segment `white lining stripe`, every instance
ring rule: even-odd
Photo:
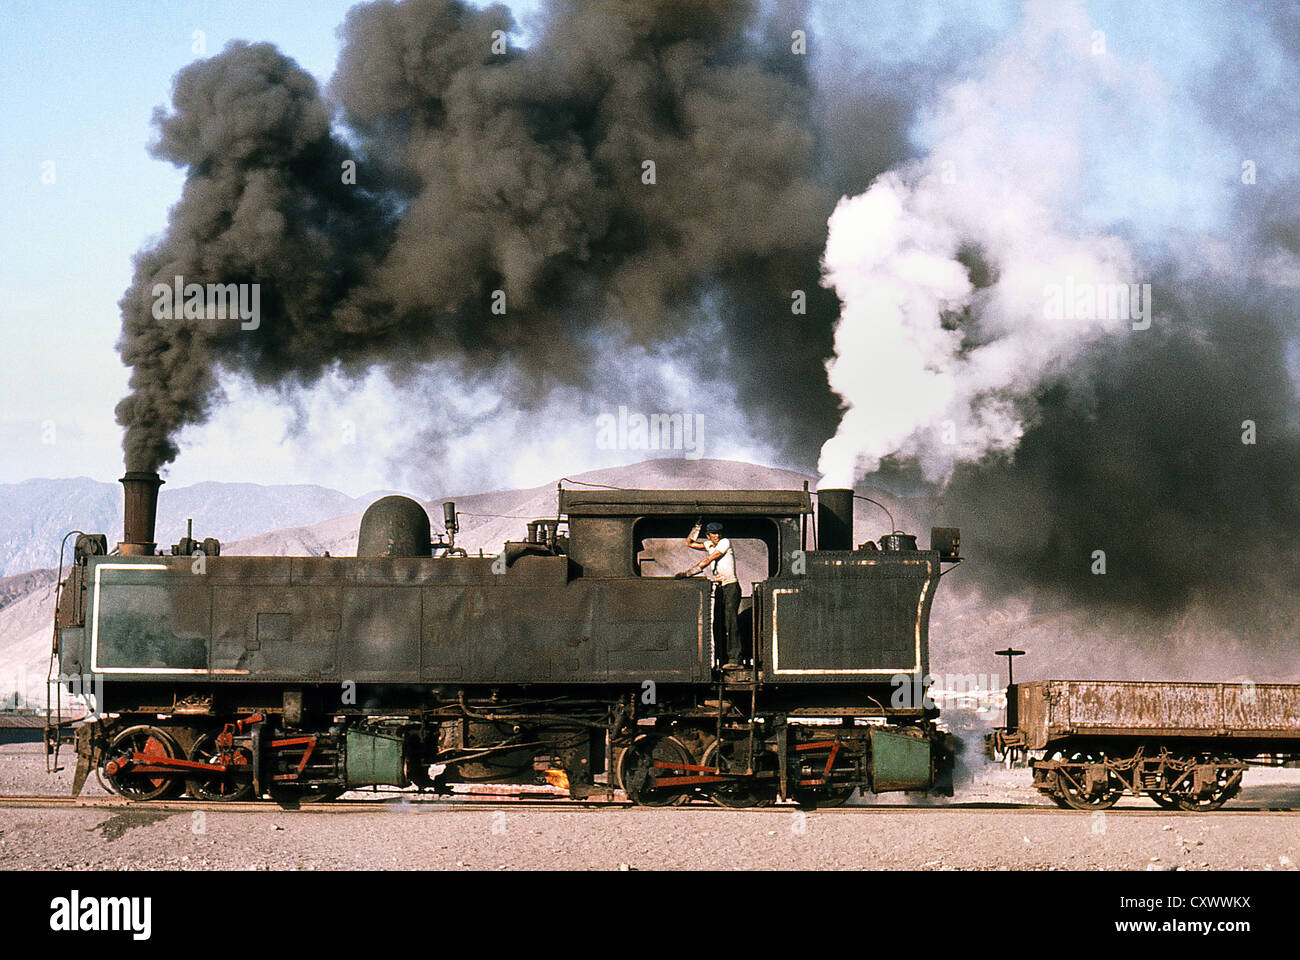
[[[105,570],[154,570],[167,571],[169,566],[161,564],[120,564],[102,563],[95,566],[95,571],[92,616],[91,669],[92,673],[167,674],[209,674],[208,668],[125,667],[101,667],[98,663],[98,638],[100,619],[101,572]]]
[[[795,594],[800,591],[796,588],[780,588],[772,590],[773,608],[773,673],[779,675],[878,675],[920,672],[921,668],[921,642],[920,637],[921,615],[932,577],[928,574],[919,596],[914,634],[914,645],[915,665],[893,668],[845,668],[827,669],[781,668],[779,664],[779,636],[778,604],[780,594]],[[873,565],[879,562],[874,560],[847,561],[851,565]],[[929,561],[902,561],[909,564],[924,563],[929,570]],[[838,565],[846,561],[833,561]]]

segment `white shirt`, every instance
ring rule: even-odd
[[[711,544],[706,538],[705,545],[706,554],[720,553],[723,555],[713,563],[712,579],[716,582],[723,584],[737,581],[735,560],[731,545],[728,539],[724,537],[719,539],[716,545]]]

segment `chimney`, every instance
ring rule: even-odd
[[[854,509],[853,502],[853,491],[849,489],[830,488],[817,490],[818,506],[817,550],[827,550],[848,551],[852,550]]]
[[[153,556],[156,548],[155,535],[158,489],[163,482],[155,472],[128,471],[120,480],[124,488],[124,528],[123,541],[118,545],[120,555]]]

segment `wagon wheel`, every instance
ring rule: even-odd
[[[193,777],[187,780],[188,793],[198,799],[216,801],[231,801],[245,799],[252,794],[252,752],[244,747],[235,747],[231,752],[231,765],[243,768],[232,774],[217,774],[209,778]],[[222,764],[222,759],[214,737],[210,734],[202,734],[195,741],[190,751],[189,759],[194,762],[209,764]]]
[[[1079,810],[1100,810],[1112,807],[1123,795],[1124,789],[1122,782],[1113,773],[1109,773],[1105,791],[1095,796],[1088,796],[1065,770],[1057,769],[1056,774],[1056,791],[1052,798],[1061,806]],[[1104,755],[1088,753],[1075,753],[1068,758],[1069,762],[1078,763],[1104,763]]]
[[[752,777],[744,777],[736,780],[710,785],[709,798],[720,806],[736,809],[767,806],[775,802],[777,794],[775,782],[764,782]],[[702,766],[718,766],[720,771],[724,771],[730,766],[729,761],[730,748],[724,753],[718,749],[720,741],[715,740],[706,751],[702,762]]]
[[[1240,777],[1230,786],[1234,773],[1232,770],[1224,768],[1217,771],[1216,785],[1210,796],[1201,799],[1181,791],[1173,791],[1170,795],[1179,810],[1191,812],[1199,812],[1216,810],[1239,793],[1241,786]],[[1200,761],[1206,763],[1226,763],[1235,762],[1230,758],[1212,757]]]
[[[1180,810],[1192,812],[1217,810],[1229,800],[1236,796],[1239,791],[1239,786],[1229,789],[1218,788],[1209,798],[1200,799],[1192,797],[1175,796],[1175,802]]]
[[[1167,810],[1173,810],[1180,809],[1175,798],[1162,792],[1153,792],[1148,793],[1149,798],[1151,799],[1160,807]]]
[[[661,776],[684,776],[690,774],[688,770],[655,766],[659,763],[689,765],[694,762],[689,750],[674,737],[649,734],[640,737],[622,753],[618,768],[619,784],[630,799],[639,805],[654,806],[679,805],[690,801],[690,788],[676,786],[656,787],[653,780]]]
[[[1059,794],[1058,779],[1054,770],[1043,769],[1034,763],[1033,770],[1033,785],[1039,791],[1041,795],[1051,800],[1053,804],[1063,809],[1073,809]],[[1044,759],[1062,759],[1062,754],[1058,751],[1049,758],[1045,757]]]
[[[171,737],[161,729],[146,725],[138,725],[127,728],[115,736],[105,754],[105,763],[115,759],[126,759],[135,753],[149,758],[172,759],[178,757],[179,751]],[[139,802],[157,799],[176,794],[183,786],[183,782],[179,777],[165,776],[146,778],[128,771],[110,774],[105,772],[104,777],[113,790],[126,799]]]

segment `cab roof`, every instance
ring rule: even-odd
[[[604,516],[633,517],[646,515],[731,516],[792,517],[812,513],[811,498],[807,491],[787,490],[563,490],[559,491],[559,513],[570,516]]]

